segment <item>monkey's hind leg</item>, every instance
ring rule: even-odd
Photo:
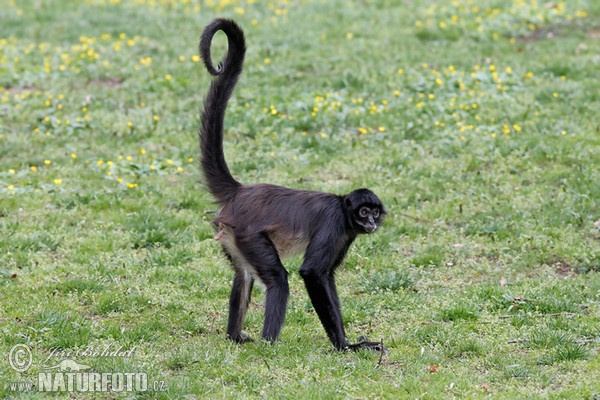
[[[271,342],[275,341],[278,337],[285,319],[286,308],[289,295],[288,273],[281,262],[277,251],[274,245],[266,233],[262,233],[252,235],[237,237],[238,248],[252,268],[257,277],[266,286],[265,316],[262,334],[263,339]]]
[[[227,254],[234,268],[235,274],[233,282],[229,305],[229,313],[227,331],[227,338],[237,343],[243,343],[253,341],[248,335],[242,332],[242,328],[247,309],[251,298],[251,293],[254,281],[252,275],[247,271],[243,265],[235,260]]]

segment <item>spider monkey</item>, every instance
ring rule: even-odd
[[[311,301],[330,340],[337,350],[358,350],[364,348],[379,351],[385,350],[380,343],[363,340],[353,345],[347,341],[334,278],[334,274],[357,235],[373,233],[383,221],[386,212],[382,202],[372,191],[362,188],[343,196],[316,191],[298,190],[267,184],[242,185],[231,174],[223,154],[223,129],[226,107],[242,71],[246,47],[243,31],[233,20],[216,19],[205,28],[202,34],[199,47],[201,58],[209,73],[214,76],[204,103],[199,132],[202,169],[206,185],[218,205],[217,217],[213,222],[218,230],[215,239],[219,241],[235,272],[230,296],[227,338],[239,344],[253,340],[241,330],[255,278],[266,287],[265,315],[262,338],[271,342],[278,338],[284,321],[289,293],[288,274],[280,259],[304,252],[304,258],[300,271]],[[211,62],[211,40],[219,29],[227,35],[228,51],[216,69]]]

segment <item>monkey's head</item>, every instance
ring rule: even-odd
[[[371,190],[362,188],[355,190],[347,195],[343,199],[346,212],[353,226],[357,233],[373,233],[383,222],[386,212],[382,202]]]

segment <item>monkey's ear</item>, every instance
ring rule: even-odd
[[[346,197],[344,203],[346,207],[346,208],[351,209],[352,207],[352,202],[350,198],[348,197]]]

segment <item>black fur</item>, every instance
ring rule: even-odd
[[[243,32],[233,20],[217,19],[206,27],[200,40],[200,53],[207,70],[215,77],[210,86],[202,112],[200,134],[201,164],[207,187],[219,205],[218,215],[214,222],[218,229],[216,239],[220,241],[235,271],[232,289],[227,334],[230,341],[243,342],[251,340],[242,330],[243,321],[250,299],[250,295],[255,277],[266,286],[265,320],[261,338],[270,341],[276,340],[283,325],[289,293],[287,273],[280,258],[301,251],[305,251],[304,260],[299,272],[303,279],[312,303],[330,340],[337,349],[353,349],[366,348],[381,350],[381,344],[372,342],[362,342],[352,345],[347,342],[334,277],[335,271],[343,260],[348,249],[358,234],[371,233],[382,223],[385,213],[384,205],[373,192],[367,189],[358,189],[345,196],[338,196],[330,193],[292,189],[268,184],[242,185],[232,177],[223,154],[223,126],[226,106],[241,73],[246,46]],[[228,38],[228,53],[217,69],[213,66],[210,55],[211,39],[218,30],[225,32]]]
[[[224,157],[223,148],[223,126],[226,106],[241,73],[246,49],[243,31],[232,20],[216,19],[206,27],[201,37],[199,49],[201,57],[208,71],[216,77],[211,84],[205,101],[204,110],[201,116],[200,138],[201,156],[201,167],[209,190],[219,204],[223,205],[229,202],[241,185],[232,177]],[[222,63],[215,69],[212,64],[210,48],[213,35],[221,29],[228,36],[228,51]]]

